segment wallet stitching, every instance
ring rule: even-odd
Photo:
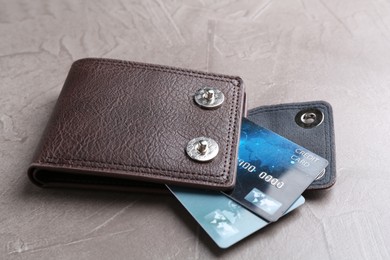
[[[101,60],[89,59],[85,59],[74,63],[73,65],[82,69],[83,65],[78,63],[91,62],[113,65],[117,67],[125,67],[123,68],[130,67],[158,71],[171,73],[181,75],[185,75],[194,77],[210,79],[211,80],[229,82],[236,86],[240,85],[238,78],[233,76],[231,77],[223,75],[219,75],[215,74],[202,72],[177,68],[173,68],[162,66],[155,65],[151,64],[144,64],[140,63],[130,62],[122,63],[126,61],[117,61],[105,59]],[[96,67],[94,69],[100,70],[100,68]]]
[[[248,111],[248,115],[255,115],[263,112],[282,111],[288,110],[292,108],[304,108],[310,106],[310,104],[306,104],[304,105],[285,105],[278,107],[257,108]],[[321,104],[317,104],[313,103],[316,107],[320,107],[327,110],[328,111],[327,107]]]
[[[255,115],[260,114],[265,112],[282,111],[289,110],[292,108],[304,108],[313,105],[320,108],[324,109],[329,116],[329,111],[328,107],[322,104],[317,103],[313,102],[315,103],[308,103],[300,105],[301,104],[293,105],[286,105],[275,107],[274,106],[266,108],[256,108],[248,112],[248,115]],[[333,174],[325,176],[328,177],[314,182],[313,181],[312,187],[325,187],[328,182],[332,180],[332,176],[335,174],[331,175]],[[329,133],[330,131],[330,126],[326,120],[324,123],[324,133],[325,143],[327,143],[330,139]],[[333,164],[332,152],[329,146],[325,145],[325,156],[330,158],[329,159]],[[329,164],[329,168],[331,168],[331,165]],[[330,153],[330,157],[328,156]],[[330,170],[333,171],[333,169]]]
[[[65,166],[70,168],[73,166],[68,164],[55,162],[61,160],[71,162],[76,162],[80,165],[75,165],[81,167],[83,166],[99,170],[117,170],[128,171],[127,167],[133,169],[140,169],[155,170],[162,171],[167,173],[171,172],[178,173],[188,174],[191,176],[202,176],[206,178],[209,177],[215,177],[213,176],[207,176],[201,173],[186,172],[174,170],[170,170],[150,167],[144,166],[129,165],[120,163],[111,163],[107,162],[97,161],[82,159],[72,159],[62,158],[64,159],[53,157],[46,157],[46,161],[40,163],[42,163],[55,165],[60,166]],[[152,173],[141,172],[136,171],[138,176],[150,176]],[[172,176],[166,175],[160,173],[156,173],[152,172],[156,175],[168,177],[172,179]],[[111,165],[109,167],[105,167],[103,168],[93,164]],[[207,180],[207,182],[220,183],[219,181],[215,180]],[[177,177],[173,177],[179,179],[185,179],[183,178]],[[206,182],[206,180],[202,180],[197,178],[197,181],[201,180]],[[222,175],[217,175],[217,177],[224,176]],[[192,177],[188,179],[193,179]],[[225,170],[224,173],[225,175]]]
[[[82,159],[62,159],[71,162],[81,162],[81,164],[80,165],[76,165],[76,167],[89,167],[88,169],[104,170],[109,169],[114,170],[127,171],[124,167],[136,168],[140,168],[153,170],[157,170],[167,172],[184,173],[186,172],[182,172],[174,170],[170,170],[154,168],[150,167],[136,166],[129,165],[116,163],[111,163],[95,161],[91,161]],[[45,158],[49,161],[43,162],[43,164],[50,165],[62,166],[68,168],[72,168],[72,166],[68,164],[55,162],[52,160],[62,160],[58,158],[52,157],[47,157],[48,158]],[[98,165],[93,165],[94,163],[110,165],[117,166],[117,167],[102,168],[97,166]],[[219,183],[218,181],[197,179],[197,181],[206,183],[208,182]],[[171,179],[181,179],[183,178],[177,177],[173,177],[168,175],[158,174],[159,175],[167,177]],[[205,176],[200,173],[194,173],[191,175],[196,175]],[[84,163],[88,163],[92,164],[92,166],[88,165],[82,164]],[[142,174],[139,176],[149,175],[148,173],[144,173],[146,174]],[[136,172],[139,173],[143,173],[141,172]]]
[[[232,139],[234,145],[235,141],[236,135],[236,127],[234,127],[234,124],[236,124],[237,118],[238,104],[238,100],[236,97],[236,91],[233,91],[233,96],[232,100],[236,103],[232,105],[230,111],[229,128],[228,132],[230,133],[232,131],[232,134],[229,136],[227,144],[228,143],[229,144],[231,139]],[[231,168],[233,149],[231,148],[229,160],[226,157],[224,167],[225,169],[228,163],[228,166],[229,172]],[[229,178],[224,182],[229,182],[231,178],[232,176],[233,175],[228,175]],[[225,154],[228,155],[228,151],[229,145],[228,145],[227,145]],[[232,127],[232,119],[233,119],[234,122]],[[239,88],[237,92],[241,91],[240,90]],[[232,115],[234,112],[234,116],[232,117]],[[226,172],[224,175],[226,176]],[[232,129],[233,127],[233,132]],[[235,104],[235,108],[234,106]]]
[[[335,176],[334,162],[333,153],[333,149],[331,149],[330,145],[326,145],[325,155],[330,158],[329,159],[330,162],[328,166],[333,173],[334,174],[329,175],[327,179],[324,179],[320,182],[318,182],[318,187],[329,187],[329,186],[334,184]],[[331,133],[331,126],[332,122],[328,121],[326,121],[326,124],[327,130],[325,130],[325,142],[327,143],[331,143],[331,138],[332,140]],[[326,105],[325,108],[329,116],[329,109]],[[316,184],[312,185],[315,186],[316,186]],[[329,153],[329,157],[328,155]]]
[[[141,172],[137,172],[138,176],[148,176],[155,175],[167,177],[171,179],[190,179],[199,182],[208,182],[220,184],[229,182],[232,176],[227,174],[231,169],[233,149],[230,149],[230,159],[226,158],[229,154],[229,142],[228,142],[225,149],[225,153],[226,157],[223,168],[224,169],[221,175],[205,175],[201,173],[187,172],[182,171],[161,169],[150,167],[132,165],[120,164],[106,162],[92,161],[84,159],[68,159],[64,158],[62,159],[54,157],[46,157],[47,160],[62,160],[73,162],[90,163],[92,164],[97,163],[118,166],[123,166],[115,168],[108,167],[104,169],[124,170],[123,167],[128,167],[138,169],[145,169],[179,173],[191,176],[189,177],[183,178],[179,176],[174,177],[157,172],[149,173]],[[87,61],[98,62],[96,63],[110,64],[119,67],[129,67],[166,72],[176,74],[187,75],[193,77],[206,78],[211,80],[229,82],[235,86],[240,86],[241,82],[235,77],[230,78],[226,76],[220,76],[216,75],[210,76],[205,73],[182,69],[161,67],[151,64],[123,63],[119,61],[109,60],[102,60],[86,59],[75,63],[72,65],[82,68],[81,63]],[[239,105],[238,99],[241,88],[233,88],[233,95],[232,99],[234,103],[231,105],[229,121],[228,140],[235,140],[236,127],[231,128],[236,124]],[[202,178],[190,178],[193,176],[202,176],[206,178],[211,178],[213,179],[202,180]],[[230,177],[223,181],[213,180],[216,178],[226,177],[226,176]],[[68,166],[70,165],[57,163],[53,161],[50,164]],[[97,169],[102,169],[95,165],[91,165]],[[101,70],[98,67],[93,69]],[[235,116],[231,116],[233,112]]]

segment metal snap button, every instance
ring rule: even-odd
[[[301,110],[295,117],[295,122],[300,126],[304,128],[311,128],[315,127],[319,125],[323,122],[324,118],[324,117],[323,113],[319,110],[314,108],[308,108],[310,109]]]
[[[325,168],[316,178],[315,180],[319,180],[323,178],[325,176],[326,170]]]
[[[216,141],[210,138],[204,137],[199,137],[191,140],[189,142],[186,149],[187,155],[192,159],[196,161],[205,162],[209,161],[215,158],[217,155],[219,151],[219,147]]]
[[[225,98],[223,93],[219,90],[215,88],[208,87],[204,87],[204,88],[198,90],[195,94],[194,99],[197,104],[203,108],[208,109],[212,109],[220,107],[223,103]]]

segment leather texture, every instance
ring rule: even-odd
[[[285,137],[317,154],[328,160],[329,164],[325,170],[325,173],[322,178],[314,181],[308,188],[308,190],[323,189],[331,187],[336,182],[336,165],[335,142],[333,116],[332,108],[330,104],[324,101],[315,101],[311,102],[294,103],[266,106],[255,108],[248,111],[248,119]],[[308,109],[317,109],[321,111],[324,116],[323,122],[318,126],[311,128],[303,128],[295,122],[295,117],[299,112]]]
[[[181,185],[220,190],[226,190],[234,188],[239,137],[244,104],[244,89],[242,81],[239,77],[221,75],[156,65],[116,60],[87,58],[73,63],[33,161],[28,170],[28,175],[35,184],[44,187],[71,186],[99,188],[109,187],[124,190],[130,188],[134,191],[137,181]],[[209,162],[204,163],[196,162],[187,156],[185,150],[188,142],[192,139],[201,136],[209,137],[217,141],[220,150],[216,158]],[[220,89],[225,94],[225,101],[220,108],[208,110],[196,105],[193,99],[195,92],[199,89],[206,86]]]

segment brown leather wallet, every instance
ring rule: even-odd
[[[76,61],[72,66],[32,162],[28,170],[28,175],[33,182],[42,187],[81,187],[132,190],[140,183],[140,187],[160,187],[162,183],[220,190],[226,190],[234,188],[241,121],[244,110],[244,89],[242,81],[239,77],[228,76],[163,66],[116,60],[88,58]]]

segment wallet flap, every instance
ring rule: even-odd
[[[328,160],[329,163],[325,170],[307,189],[321,189],[328,188],[334,184],[336,179],[336,166],[335,147],[333,117],[332,108],[330,104],[324,101],[314,101],[312,102],[306,102],[264,106],[252,109],[248,111],[248,119],[285,137],[317,154]]]
[[[40,186],[49,186],[61,182],[67,182],[67,176],[78,174],[170,184],[225,190],[232,188],[235,183],[238,145],[244,101],[243,84],[241,78],[156,65],[105,59],[83,59],[73,63],[35,157],[28,171],[31,179]],[[218,143],[219,151],[213,160],[206,162],[199,162],[190,158],[186,153],[186,148],[191,140],[198,137],[207,137]],[[213,109],[205,109],[194,102],[194,97],[199,89],[210,87],[224,93],[224,101],[220,107]]]

